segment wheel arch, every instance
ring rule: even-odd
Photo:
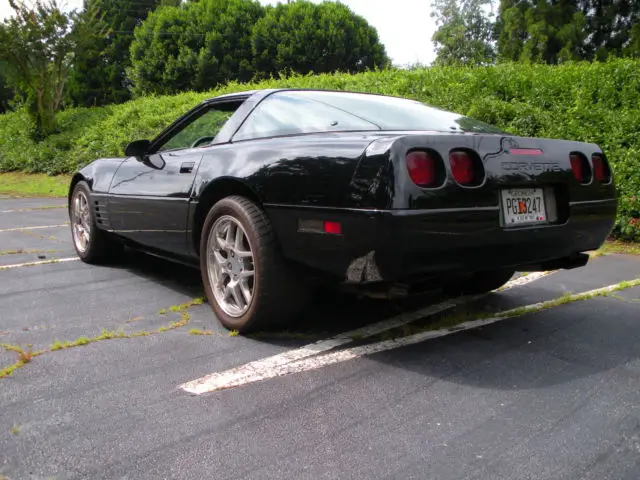
[[[80,181],[84,181],[88,184],[90,191],[91,189],[91,182],[88,181],[82,173],[77,172],[73,175],[71,179],[67,196],[68,200],[68,204],[70,207],[71,203],[71,198],[75,187]]]
[[[204,190],[200,196],[193,215],[193,223],[191,240],[196,253],[199,257],[200,251],[200,243],[203,225],[208,213],[215,203],[228,196],[237,195],[243,196],[253,201],[262,208],[262,201],[260,197],[254,189],[241,180],[231,177],[224,177],[211,182]]]

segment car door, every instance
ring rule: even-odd
[[[156,141],[152,142],[148,155],[140,158],[134,157],[127,158],[121,165],[114,176],[109,190],[108,209],[112,229],[120,235],[145,246],[180,255],[188,255],[187,240],[187,224],[189,204],[196,172],[203,155],[203,148],[211,144],[225,123],[233,115],[233,110],[222,106],[210,105],[197,110],[189,117],[176,125],[174,129],[161,135]]]

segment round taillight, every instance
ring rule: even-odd
[[[406,157],[406,162],[409,175],[412,181],[417,185],[423,187],[432,187],[437,185],[438,178],[436,161],[427,151],[410,151]]]

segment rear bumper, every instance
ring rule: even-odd
[[[574,202],[569,205],[568,219],[562,224],[528,227],[506,228],[500,227],[500,212],[498,207],[431,210],[346,210],[265,206],[274,225],[286,257],[318,270],[335,275],[348,282],[407,281],[418,278],[465,274],[476,271],[503,268],[531,271],[570,265],[578,253],[599,248],[610,233],[615,220],[617,204],[615,198],[595,201]],[[341,222],[343,235],[298,232],[299,219],[310,219]]]

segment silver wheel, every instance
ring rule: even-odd
[[[86,251],[89,245],[91,232],[91,218],[89,209],[90,207],[86,194],[82,190],[78,190],[73,198],[71,223],[74,243],[77,249],[82,253]]]
[[[241,224],[233,216],[225,215],[216,220],[210,231],[207,243],[207,274],[215,300],[223,311],[230,316],[236,318],[242,316],[249,308],[253,299],[255,275],[253,254],[245,231]]]

